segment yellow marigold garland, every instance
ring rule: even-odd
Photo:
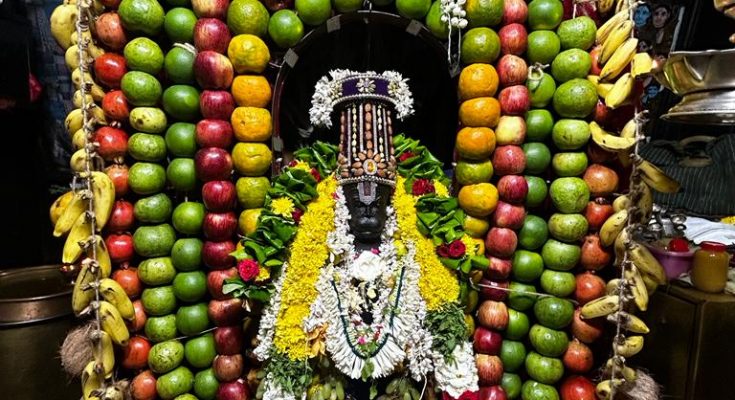
[[[318,196],[308,207],[300,222],[300,228],[290,248],[290,259],[281,294],[281,304],[275,326],[274,347],[281,353],[286,355],[292,360],[304,360],[310,357],[309,338],[302,328],[303,320],[309,316],[310,306],[315,300],[318,294],[315,285],[319,275],[319,270],[324,266],[328,257],[327,234],[334,230],[334,217],[335,201],[332,195],[336,192],[337,182],[331,175],[319,183],[317,187]]]
[[[431,239],[423,236],[417,229],[417,214],[415,208],[417,198],[403,190],[405,179],[399,175],[396,185],[396,191],[393,201],[399,229],[404,240],[410,240],[416,245],[416,260],[421,267],[421,276],[419,282],[419,289],[429,311],[436,310],[448,303],[456,301],[459,295],[459,286],[455,273],[443,265],[436,254],[436,247]],[[434,184],[437,194],[448,193],[446,187],[435,180]]]

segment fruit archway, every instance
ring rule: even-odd
[[[416,21],[386,12],[365,10],[337,15],[307,34],[299,43],[284,54],[274,84],[272,108],[274,137],[273,147],[277,154],[282,142],[285,149],[292,150],[319,140],[335,142],[338,136],[326,130],[310,126],[308,112],[314,87],[318,79],[334,69],[371,70],[379,72],[392,69],[398,70],[407,78],[415,99],[415,115],[405,121],[397,121],[397,132],[404,132],[421,141],[445,163],[451,162],[454,143],[453,135],[457,122],[457,107],[456,82],[450,70],[445,46],[424,26]]]

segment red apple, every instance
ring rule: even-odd
[[[202,200],[207,210],[211,212],[223,212],[235,209],[237,198],[235,185],[231,181],[225,180],[220,181],[212,181],[205,183],[202,187]]]
[[[528,192],[528,184],[525,178],[519,175],[505,175],[500,178],[497,184],[497,187],[500,199],[512,204],[521,204],[524,202]]]
[[[507,306],[503,302],[488,300],[481,303],[477,311],[477,318],[480,325],[486,328],[500,331],[504,331],[507,327],[509,320],[509,316]]]
[[[581,254],[579,263],[585,270],[599,270],[611,263],[613,255],[611,250],[604,248],[601,243],[599,235],[595,233],[585,236],[584,241],[581,247]]]
[[[234,78],[234,72],[233,67],[229,59],[224,55],[211,50],[207,50],[198,53],[195,59],[193,68],[195,77],[199,85],[204,89],[227,89],[231,85]]]
[[[507,396],[505,391],[500,385],[494,385],[496,386],[481,387],[478,393],[478,400],[507,400]]]
[[[586,344],[590,344],[597,340],[604,332],[604,318],[588,319],[586,320],[581,318],[580,311],[578,307],[575,311],[570,327],[570,331],[575,338]]]
[[[579,305],[583,305],[593,300],[603,296],[606,292],[606,282],[598,276],[588,271],[588,272],[581,273],[576,276],[576,286],[574,294],[574,298],[579,302]]]
[[[234,326],[227,326],[219,327],[214,330],[214,335],[215,347],[217,354],[224,355],[233,355],[241,353],[243,344],[243,331],[240,325],[236,325]]]
[[[135,254],[133,243],[133,236],[129,233],[124,233],[122,234],[111,234],[107,236],[105,242],[111,261],[116,264],[130,261]]]
[[[524,143],[526,132],[526,126],[525,119],[520,116],[503,115],[499,118],[498,123],[495,129],[496,145],[520,145]]]
[[[517,235],[513,230],[506,228],[493,227],[489,231],[486,237],[485,243],[487,252],[494,256],[508,258],[514,253],[517,245]]]
[[[495,355],[499,354],[503,339],[502,335],[499,333],[481,326],[478,326],[475,330],[473,337],[473,347],[476,353]]]
[[[111,120],[120,121],[128,121],[130,110],[126,98],[121,90],[113,90],[106,93],[102,100],[102,108],[106,117]]]
[[[241,299],[232,298],[234,299],[220,300],[210,300],[208,307],[208,313],[209,319],[213,322],[215,326],[229,326],[239,324],[244,315],[243,302]]]
[[[567,372],[585,374],[591,370],[594,364],[594,359],[592,351],[588,346],[576,339],[574,339],[569,344],[562,358],[563,364]]]
[[[194,27],[193,39],[195,47],[199,51],[211,50],[222,54],[226,54],[229,43],[231,39],[231,35],[228,26],[222,21],[215,18],[202,18],[197,21]]]
[[[526,2],[523,0],[505,0],[502,20],[502,24],[506,25],[514,23],[518,23],[522,24],[526,21],[528,13],[528,8]]]
[[[510,54],[506,54],[500,58],[497,64],[497,69],[500,86],[505,87],[517,85],[524,85],[528,74],[528,67],[526,62],[523,58]]]
[[[106,227],[108,231],[115,232],[128,231],[133,227],[134,221],[134,213],[133,215],[134,208],[133,204],[123,199],[115,201]]]
[[[113,50],[122,50],[127,42],[127,37],[120,18],[117,12],[107,12],[100,15],[96,20],[94,24],[95,28],[96,38],[103,44]]]
[[[231,125],[227,120],[215,119],[203,119],[196,124],[196,141],[199,147],[212,147],[224,149],[229,148],[233,140],[233,130]]]
[[[228,240],[220,242],[205,241],[202,250],[202,263],[211,269],[226,269],[235,265],[235,259],[229,254],[236,250],[236,246],[234,242]]]
[[[526,29],[522,23],[512,23],[502,27],[498,32],[498,35],[500,39],[501,49],[501,54],[511,54],[519,56],[526,52],[527,44],[527,37],[528,35]]]
[[[199,150],[195,155],[195,166],[198,179],[205,182],[216,180],[225,180],[229,179],[232,173],[232,160],[230,154],[224,149],[213,147],[208,147]]]
[[[110,52],[101,55],[94,60],[94,72],[96,80],[111,89],[116,89],[120,87],[120,83],[123,76],[127,71],[125,57],[119,54]]]
[[[498,98],[499,102],[500,102],[501,112],[506,115],[523,115],[530,109],[530,93],[528,89],[525,85],[515,85],[513,86],[506,87],[500,91]]]
[[[509,280],[492,280],[483,278],[479,283],[480,289],[480,299],[485,300],[500,301],[504,301],[508,294],[508,291],[502,289],[507,289],[509,286]]]
[[[492,163],[495,170],[495,174],[500,176],[509,175],[518,175],[522,174],[526,166],[526,158],[522,148],[515,145],[498,146],[493,154]]]
[[[128,167],[124,164],[113,164],[106,168],[105,172],[112,181],[115,188],[115,194],[117,198],[123,197],[127,194],[129,190],[128,179]]]
[[[103,126],[95,131],[94,137],[94,141],[98,143],[98,154],[106,161],[123,162],[128,148],[128,135],[124,130],[107,126]]]
[[[503,374],[503,367],[501,359],[496,356],[481,354],[476,354],[475,359],[476,365],[478,370],[479,384],[483,386],[490,386],[499,384]]]
[[[221,20],[225,20],[230,2],[229,0],[191,0],[191,7],[198,18],[217,18]]]
[[[219,269],[210,271],[207,275],[207,285],[209,293],[214,299],[221,300],[232,298],[232,295],[226,295],[222,293],[223,284],[226,279],[234,278],[238,276],[238,271],[236,267],[225,269]]]
[[[590,74],[593,75],[599,76],[603,67],[599,63],[599,57],[602,50],[602,45],[598,45],[593,47],[589,54],[592,60],[592,65],[590,70]]]
[[[611,204],[606,199],[599,197],[593,201],[589,201],[584,211],[585,218],[587,219],[590,231],[598,231],[604,223],[615,211]]]
[[[597,400],[596,389],[595,385],[588,379],[582,376],[576,376],[572,375],[565,379],[562,383],[560,387],[559,393],[561,397],[561,400]]]
[[[241,379],[229,382],[222,382],[220,383],[216,393],[216,400],[250,400],[251,398],[248,388],[244,381]]]
[[[512,269],[512,264],[511,260],[502,258],[498,258],[493,256],[488,257],[490,263],[489,267],[485,272],[486,278],[497,280],[503,280],[508,278]]]
[[[235,354],[231,355],[218,355],[215,357],[212,365],[215,375],[219,381],[223,382],[232,381],[240,378],[243,372],[243,359],[241,354]]]
[[[209,212],[204,217],[202,228],[205,238],[212,241],[222,241],[230,239],[233,237],[237,229],[238,218],[234,212],[215,213]]]
[[[491,221],[495,227],[506,228],[516,230],[520,229],[523,225],[526,213],[523,205],[513,205],[502,201],[498,201],[497,206],[491,217]]]
[[[228,121],[230,120],[231,115],[235,108],[235,102],[231,92],[224,90],[203,90],[200,96],[200,108],[203,118],[208,119],[216,119]]]

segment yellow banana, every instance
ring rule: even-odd
[[[86,141],[86,132],[82,129],[78,129],[74,134],[72,138],[72,143],[75,150],[79,150],[84,148]]]
[[[102,55],[105,54],[105,50],[92,42],[90,42],[87,47],[87,50],[92,59],[96,59]]]
[[[603,400],[612,400],[612,386],[618,387],[623,384],[623,379],[613,379],[611,380],[606,380],[602,381],[596,385],[596,392],[598,399]]]
[[[652,189],[662,193],[675,193],[679,191],[680,187],[679,183],[667,175],[659,168],[653,164],[639,157],[636,161],[636,167],[640,172],[642,180]]]
[[[627,229],[622,229],[618,235],[615,239],[614,244],[615,259],[614,264],[616,266],[621,266],[623,260],[625,256],[626,244],[629,240],[629,235]]]
[[[582,306],[580,313],[582,319],[590,319],[609,315],[619,310],[619,301],[620,299],[618,295],[607,295],[591,301]]]
[[[628,220],[628,211],[624,209],[615,213],[605,221],[600,229],[599,235],[602,245],[607,247],[613,244],[620,233],[622,232],[626,225]]]
[[[50,28],[52,36],[61,47],[65,50],[71,45],[71,37],[76,28],[76,21],[78,17],[78,10],[75,5],[65,4],[61,4],[55,8],[50,17]]]
[[[640,182],[640,184],[636,185],[636,189],[640,195],[636,197],[637,199],[636,203],[640,212],[642,216],[642,222],[647,223],[650,219],[652,215],[653,211],[653,202],[654,204],[653,194],[649,186],[644,182]]]
[[[73,263],[81,257],[84,251],[80,243],[81,242],[87,241],[93,232],[92,225],[90,221],[87,217],[86,213],[81,213],[77,218],[65,241],[62,254],[62,263],[67,264]]]
[[[97,235],[95,236],[96,250],[96,255],[99,268],[100,272],[100,278],[108,278],[111,274],[112,270],[112,266],[111,259],[109,255],[108,250],[104,241],[101,236]],[[91,258],[91,253],[89,255]]]
[[[618,196],[613,202],[612,205],[615,212],[616,212],[629,208],[632,204],[632,203],[629,196],[627,195],[620,195],[622,196]]]
[[[104,376],[96,371],[95,367],[96,363],[93,359],[86,365],[82,373],[81,378],[83,400],[90,400],[97,397],[94,393],[101,389],[104,382]]]
[[[626,279],[629,283],[630,290],[635,303],[639,310],[646,311],[649,300],[648,290],[641,274],[635,265],[630,265],[625,271],[625,275]]]
[[[641,276],[643,280],[649,296],[656,290],[659,285],[654,279],[654,278],[647,274],[641,274]]]
[[[82,95],[82,91],[80,90],[76,90],[73,96],[73,103],[74,107],[79,108],[81,108],[83,105],[82,101],[83,97],[87,98],[86,99],[86,104],[90,104],[95,102],[90,94],[86,94],[86,96]]]
[[[602,45],[617,26],[624,21],[629,19],[629,15],[626,6],[626,10],[620,10],[609,19],[602,25],[598,29],[596,32],[596,43]]]
[[[605,365],[605,374],[612,375],[613,364],[616,368],[616,372],[621,374],[626,381],[631,382],[635,381],[637,377],[637,372],[633,369],[625,365],[621,362],[615,362],[615,358],[609,358]]]
[[[83,117],[82,110],[79,108],[73,110],[66,116],[65,121],[65,128],[69,135],[71,135],[83,127]]]
[[[625,339],[623,343],[615,343],[614,345],[616,349],[617,354],[627,358],[633,356],[637,354],[643,349],[644,341],[643,336],[630,336]]]
[[[65,63],[67,67],[70,72],[75,70],[79,68],[80,62],[79,57],[79,53],[80,49],[77,45],[73,45],[66,49],[65,56]]]
[[[630,0],[616,0],[616,3],[615,8],[616,12],[619,12],[625,9],[628,13],[630,12],[629,7]]]
[[[75,194],[73,191],[68,191],[57,198],[51,206],[49,210],[49,214],[50,220],[53,225],[56,225],[62,214],[63,214],[74,198]]]
[[[610,91],[605,98],[605,103],[608,108],[613,109],[617,108],[624,104],[630,97],[633,91],[635,78],[634,80],[630,73],[625,73],[619,78],[617,80]]]
[[[615,51],[608,61],[604,65],[600,73],[600,81],[611,81],[619,76],[622,71],[626,68],[633,58],[636,53],[638,42],[638,38],[629,38],[619,47]]]
[[[109,278],[100,279],[99,287],[100,293],[104,298],[107,301],[116,307],[123,318],[129,320],[133,319],[135,316],[135,311],[132,303],[123,289],[115,280]]]
[[[598,83],[596,87],[598,96],[602,98],[604,100],[613,88],[615,84],[609,83]]]
[[[86,159],[87,155],[86,150],[82,148],[74,152],[70,160],[70,166],[71,170],[77,173],[85,172],[86,168]]]
[[[613,135],[607,132],[599,126],[596,122],[592,121],[589,124],[592,140],[600,147],[609,152],[627,151],[635,145],[637,139],[631,138],[624,138]]]
[[[92,171],[92,189],[94,196],[93,198],[97,229],[101,230],[105,226],[109,219],[115,200],[115,188],[113,183],[109,176],[103,172],[97,171]]]
[[[81,32],[82,32],[82,38],[90,42],[93,40],[91,32],[88,28],[83,28]],[[71,33],[70,39],[72,44],[78,44],[79,42],[79,35],[78,35],[76,30]]]
[[[71,78],[75,88],[78,89],[81,87],[82,77],[84,78],[84,82],[90,84],[91,86],[89,93],[90,93],[95,101],[100,102],[104,96],[105,92],[103,88],[96,84],[89,72],[82,73],[82,68],[77,68],[72,71]],[[99,121],[104,121],[104,117],[102,118],[98,118]],[[94,117],[99,117],[96,113]]]
[[[604,65],[612,56],[615,51],[629,38],[634,27],[634,23],[632,20],[626,19],[616,26],[605,40],[599,57],[599,64]]]
[[[88,285],[95,281],[95,276],[90,267],[90,264],[83,262],[79,273],[75,281],[74,287],[72,291],[72,309],[76,315],[80,315],[89,305],[95,299],[95,290]]]
[[[635,78],[641,76],[646,75],[650,73],[653,67],[653,60],[651,56],[646,52],[640,52],[635,55],[631,61],[631,75]]]
[[[629,245],[628,256],[631,261],[638,267],[640,271],[651,276],[653,280],[661,285],[665,284],[667,280],[664,269],[659,262],[645,246],[636,242],[631,242]]]
[[[115,358],[113,345],[110,336],[105,331],[101,330],[92,332],[92,348],[94,359],[99,366],[101,364],[105,377],[113,372],[115,364]]]
[[[597,75],[587,75],[586,79],[595,85],[597,85],[599,82],[599,76]]]
[[[614,295],[618,293],[619,286],[621,282],[622,281],[618,278],[610,280],[606,284],[606,294],[609,295]]]
[[[109,334],[113,342],[124,347],[129,339],[129,332],[119,311],[110,303],[106,301],[99,301],[99,313],[103,330]]]
[[[627,138],[634,138],[636,137],[637,125],[637,119],[635,118],[631,118],[624,126],[621,131],[619,135],[620,137]]]
[[[615,324],[619,318],[622,323],[622,327],[626,330],[635,333],[646,334],[650,331],[645,322],[636,316],[632,314],[628,313],[624,311],[619,311],[613,314],[607,316],[608,321]]]
[[[613,0],[599,0],[597,3],[597,10],[602,14],[604,14],[612,10],[615,3],[615,1]]]

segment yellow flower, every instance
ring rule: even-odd
[[[255,282],[261,282],[270,279],[271,274],[270,273],[270,269],[266,267],[262,266],[261,266],[259,270],[259,272],[255,279]]]
[[[438,180],[434,180],[435,193],[440,197],[449,197],[449,191],[447,187],[442,183]]]
[[[295,205],[291,199],[287,197],[282,197],[272,200],[270,207],[273,213],[280,215],[287,218],[291,217],[292,213],[295,209]]]
[[[460,240],[465,244],[466,248],[466,253],[471,256],[473,255],[477,255],[478,245],[469,235],[465,234]]]
[[[281,306],[276,320],[274,340],[274,345],[278,351],[286,355],[292,360],[305,360],[311,356],[312,350],[308,336],[302,326],[304,319],[309,316],[311,306],[318,294],[315,285],[320,273],[328,258],[327,235],[334,230],[334,215],[335,201],[333,197],[337,183],[332,175],[319,183],[317,187],[318,197],[310,203],[300,222],[300,227],[290,248],[289,262],[281,293]]]
[[[459,295],[459,286],[456,275],[442,264],[436,254],[434,245],[431,239],[424,237],[418,230],[416,226],[417,220],[417,213],[415,209],[416,197],[402,190],[405,179],[399,176],[396,185],[397,189],[393,201],[396,212],[399,229],[404,239],[412,241],[416,247],[416,260],[421,268],[421,276],[419,282],[420,292],[429,310],[436,310],[448,303],[455,302]],[[436,190],[440,186],[435,186]],[[440,184],[445,190],[444,186]]]
[[[311,171],[311,168],[308,163],[305,162],[300,160],[297,160],[295,164],[291,168],[297,169],[301,169],[307,171]]]

